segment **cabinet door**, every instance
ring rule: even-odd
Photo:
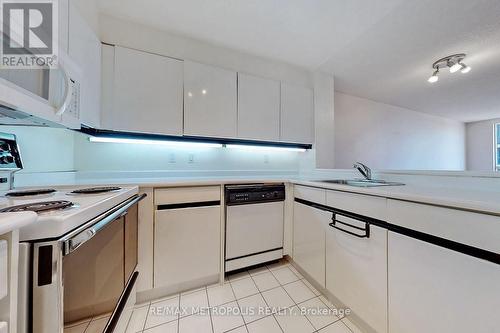
[[[112,106],[104,108],[103,121],[103,128],[108,129],[122,131],[170,135],[182,135],[182,107],[183,65],[182,61],[141,51],[116,46],[114,53],[113,91]]]
[[[82,74],[80,85],[80,121],[85,125],[96,128],[100,128],[101,104],[101,43],[91,28],[79,13],[74,2],[71,1],[69,11],[69,31],[68,52],[71,58],[77,63],[81,70]]]
[[[314,118],[313,95],[312,89],[296,85],[285,83],[281,83],[281,141],[299,143],[314,143]]]
[[[280,119],[280,82],[278,81],[256,77],[248,74],[238,73],[238,138],[247,139],[271,141],[279,141]]]
[[[331,218],[331,213],[295,202],[294,207],[293,260],[319,284],[325,288],[325,229]]]
[[[353,312],[376,331],[380,333],[387,331],[387,230],[374,226],[370,226],[370,238],[359,238],[330,227],[326,235],[326,288],[347,307],[351,308]],[[356,226],[356,221],[343,217],[342,220]],[[350,227],[342,226],[342,228],[348,229]]]
[[[194,282],[220,274],[221,251],[220,246],[220,206],[209,207],[163,210],[156,211],[154,247],[154,287],[173,287],[183,283]]]
[[[389,310],[389,330],[394,333],[449,332],[458,333],[465,332],[500,332],[500,266],[489,262],[391,232],[389,232],[388,243]]]
[[[237,82],[236,72],[193,62],[186,61],[184,67],[184,134],[192,136],[223,137],[235,138],[237,135]]]

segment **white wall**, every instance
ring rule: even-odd
[[[465,166],[465,125],[460,122],[417,112],[407,109],[380,103],[370,100],[336,92],[335,97],[335,158],[336,168],[351,168],[354,161],[364,162],[372,168],[380,170],[395,170],[399,169],[422,170],[463,170]]]
[[[318,72],[314,74],[314,105],[315,127],[315,168],[324,169],[331,169],[335,167],[334,141],[335,137],[334,132],[334,76],[327,74]]]
[[[482,171],[491,171],[495,168],[494,163],[495,156],[494,139],[494,127],[496,123],[500,123],[500,119],[489,120],[469,123],[466,124],[466,140],[467,162],[467,170]]]
[[[19,147],[24,166],[22,173],[49,172],[55,172],[74,171],[75,167],[74,162],[74,138],[75,132],[66,129],[25,126],[0,126],[0,132],[15,134],[17,137]]]

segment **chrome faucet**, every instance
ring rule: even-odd
[[[364,177],[367,180],[372,180],[372,176],[371,169],[363,163],[357,162],[355,164],[354,162],[353,168],[357,169]]]

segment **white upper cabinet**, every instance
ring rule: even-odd
[[[114,48],[114,63],[113,74],[109,73],[110,69],[105,68],[103,75],[104,86],[102,92],[113,97],[106,96],[103,105],[102,128],[111,130],[170,135],[182,135],[182,108],[183,62],[178,60],[167,57],[117,46]],[[112,50],[106,50],[103,59],[103,64],[111,62],[109,58],[113,55]],[[112,78],[112,84],[105,81]]]
[[[190,136],[220,137],[233,138],[237,137],[237,76],[236,72],[189,61],[185,61],[184,66],[184,134]]]
[[[72,60],[75,61],[81,70],[80,93],[80,119],[81,123],[96,128],[100,127],[101,107],[101,43],[94,32],[79,13],[72,1],[69,7],[69,13],[68,52]]]
[[[281,141],[299,143],[314,143],[314,117],[313,94],[313,90],[302,86],[282,82],[281,87]]]
[[[279,141],[280,123],[280,82],[273,80],[258,77],[242,73],[238,73],[238,138],[269,141]]]

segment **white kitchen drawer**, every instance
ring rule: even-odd
[[[188,187],[166,188],[155,189],[154,201],[155,205],[165,205],[172,204],[189,203],[198,202],[219,201],[221,198],[221,191],[220,186],[207,186],[203,187]]]
[[[295,202],[294,209],[293,260],[312,278],[322,287],[325,288],[325,231],[331,221],[332,213]]]
[[[428,205],[395,200],[388,200],[388,222],[394,224],[468,245],[494,252],[500,253],[500,217]]]
[[[359,238],[336,229],[330,227],[326,233],[326,289],[348,307],[367,324],[377,332],[382,333],[387,332],[387,291],[387,230],[371,225],[369,238]],[[359,224],[349,220],[350,224]],[[344,217],[343,221],[348,222]],[[341,226],[345,229],[349,227]]]
[[[324,205],[326,202],[326,190],[317,188],[295,185],[294,188],[294,197],[297,198]]]
[[[7,296],[8,292],[8,244],[6,240],[0,240],[0,300]]]
[[[451,332],[456,333],[483,332],[499,332],[500,322],[500,284],[500,266],[496,264],[479,259],[395,233],[388,232],[388,277],[389,333]],[[420,214],[425,213],[420,209]]]
[[[386,204],[387,199],[383,198],[365,195],[351,193],[345,192],[328,190],[326,194],[326,200],[327,206],[369,217],[385,221],[387,217]]]
[[[154,287],[172,287],[192,283],[215,276],[220,273],[221,254],[220,229],[220,206],[203,207],[179,209],[163,210],[156,211],[154,241]]]

